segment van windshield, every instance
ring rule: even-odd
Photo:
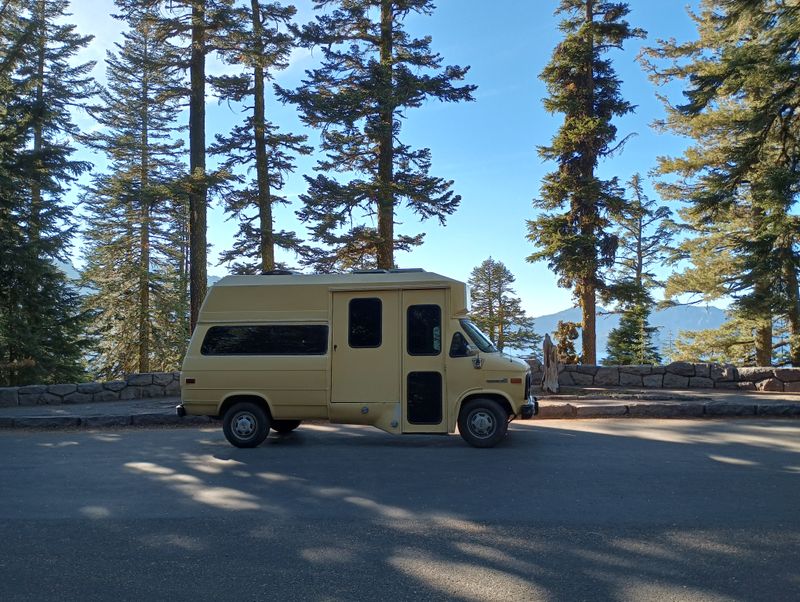
[[[477,346],[480,351],[487,353],[497,352],[497,349],[487,336],[480,331],[469,319],[461,319],[460,324],[462,328],[473,343]]]

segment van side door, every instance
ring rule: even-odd
[[[344,403],[389,402],[397,404],[400,400],[399,291],[350,291],[333,293],[332,322],[332,349],[331,404]]]
[[[426,290],[403,290],[401,311],[403,332],[402,343],[402,377],[403,401],[402,408],[403,432],[447,432],[447,418],[445,414],[446,385],[445,372],[445,334],[443,330],[446,319],[445,289],[430,289]]]

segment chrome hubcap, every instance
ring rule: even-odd
[[[488,438],[494,433],[496,426],[495,418],[492,414],[484,410],[476,410],[470,414],[468,421],[469,431],[475,436],[479,438]]]
[[[242,439],[247,439],[253,436],[256,430],[257,422],[253,414],[246,412],[240,412],[235,415],[232,420],[232,430],[236,436]]]

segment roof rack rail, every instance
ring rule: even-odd
[[[273,269],[275,270],[262,271],[260,275],[299,275],[300,273],[296,271],[292,270],[284,269]]]
[[[389,270],[383,269],[365,269],[361,270],[354,270],[350,273],[357,274],[384,274],[389,272]]]

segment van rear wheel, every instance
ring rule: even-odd
[[[233,404],[225,413],[223,419],[223,431],[227,440],[233,445],[240,448],[253,448],[261,444],[268,436],[271,422],[268,412],[261,406],[251,401],[244,401]]]
[[[291,432],[300,426],[301,422],[300,420],[273,420],[271,423],[271,428],[275,431],[282,434],[286,434]]]
[[[463,405],[459,414],[458,423],[459,432],[464,440],[474,447],[485,448],[493,447],[505,437],[508,427],[508,415],[504,408],[497,402],[491,399],[478,398],[470,401]]]

